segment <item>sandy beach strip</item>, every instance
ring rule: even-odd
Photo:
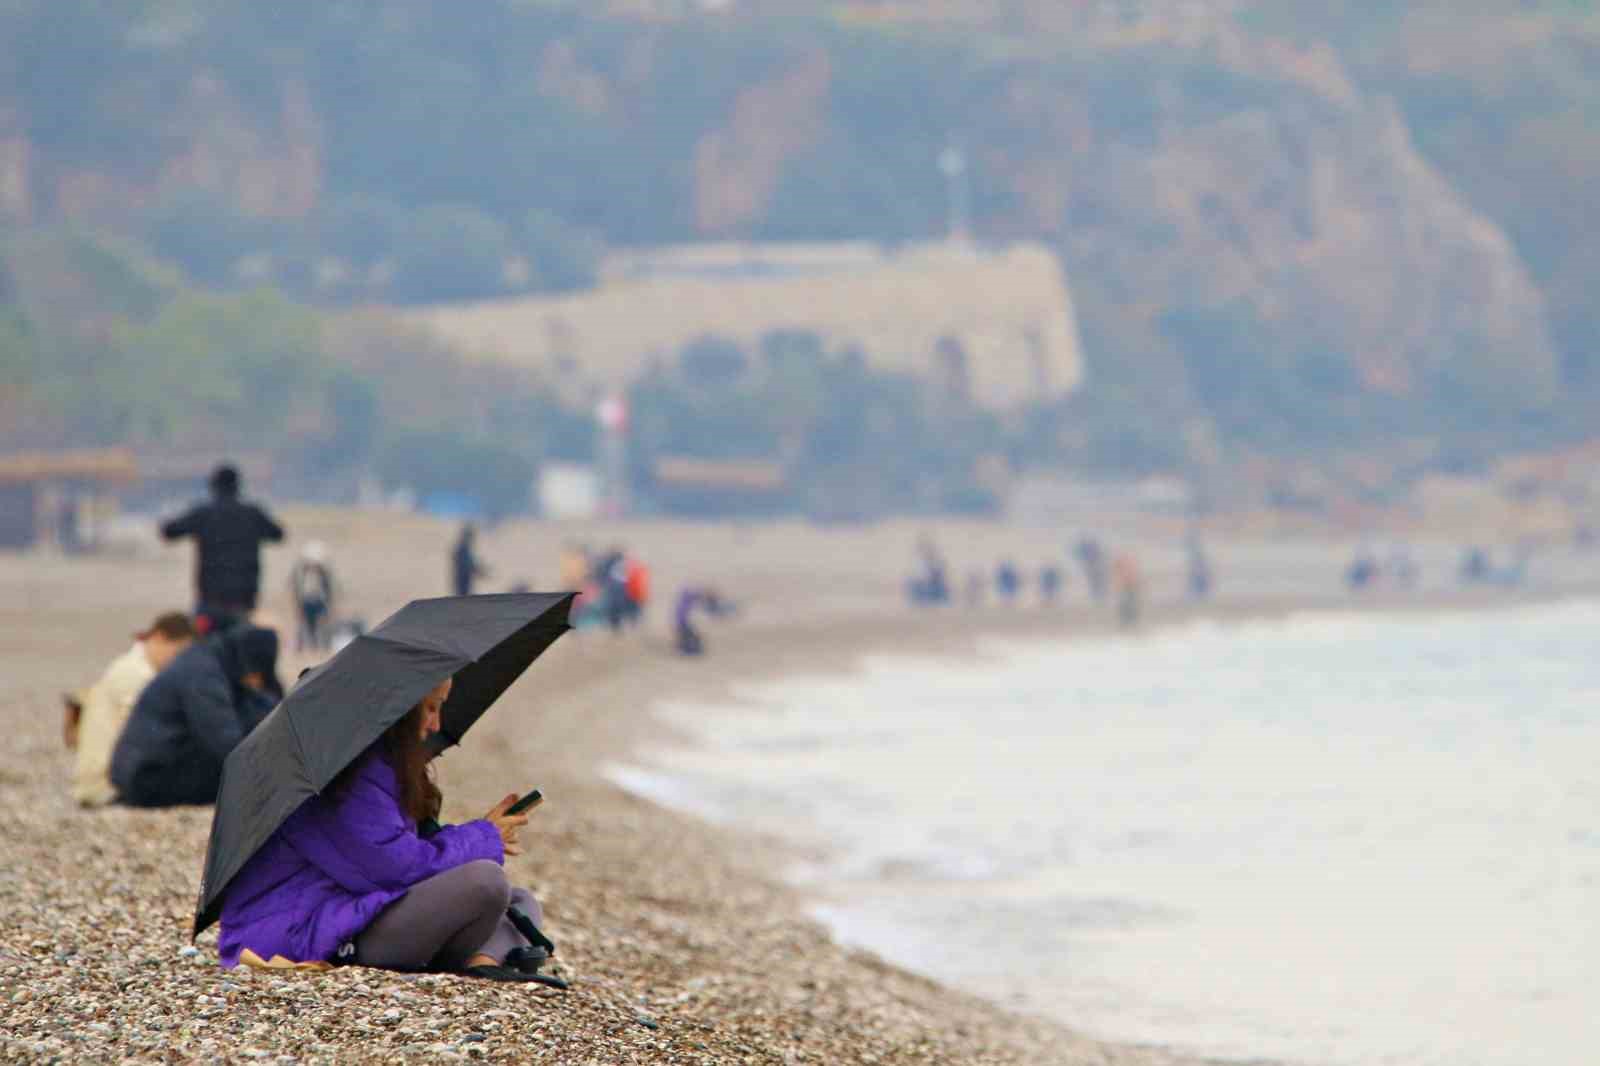
[[[548,587],[561,540],[624,541],[655,562],[657,599],[649,626],[621,638],[585,631],[559,642],[440,765],[448,816],[471,818],[507,792],[538,785],[547,795],[508,871],[543,899],[569,993],[354,968],[314,976],[219,970],[210,933],[191,948],[187,934],[210,817],[209,809],[77,811],[66,794],[71,762],[59,739],[59,692],[89,679],[151,614],[186,600],[188,555],[179,549],[136,558],[0,557],[0,799],[12,821],[0,840],[0,1058],[9,1061],[330,1061],[451,1060],[631,1063],[1173,1063],[1191,1061],[1160,1049],[1109,1046],[1003,1009],[832,943],[779,878],[784,846],[657,807],[610,785],[600,770],[670,736],[648,711],[654,701],[718,698],[732,682],[849,670],[865,651],[973,655],[983,635],[1067,636],[1109,632],[1109,621],[1069,585],[1073,607],[908,612],[898,590],[919,525],[852,531],[664,526],[587,529],[529,524],[498,529],[484,540],[497,588],[517,579]],[[292,512],[285,517],[298,541],[314,535],[329,543],[352,608],[374,622],[413,596],[440,594],[450,527],[429,520],[337,512]],[[671,655],[662,621],[673,589],[710,575],[747,606],[738,620],[710,627],[711,655],[701,662]],[[977,559],[1008,549],[1061,556],[1060,537],[975,526],[940,529]],[[1311,590],[1250,601],[1235,595],[1220,611],[1255,615],[1306,602],[1342,602]],[[267,609],[288,617],[282,587],[293,549],[268,553]],[[281,672],[289,680],[306,659],[288,656]],[[1172,574],[1155,566],[1159,595]]]

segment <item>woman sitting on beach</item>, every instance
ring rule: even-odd
[[[502,981],[560,981],[535,974],[546,955],[537,900],[525,890],[510,887],[503,869],[504,856],[518,854],[517,833],[528,817],[505,813],[516,797],[510,795],[480,820],[441,828],[425,839],[417,825],[436,819],[442,798],[431,777],[425,738],[436,730],[451,684],[447,679],[393,726],[326,789],[296,810],[241,870],[226,891],[221,912],[220,955],[223,967],[280,958],[293,962],[335,962],[411,971],[448,971]]]

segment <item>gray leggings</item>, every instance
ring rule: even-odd
[[[537,925],[542,924],[541,908],[528,890],[511,888],[499,863],[479,859],[454,868],[413,885],[404,896],[387,906],[355,939],[355,960],[359,965],[398,970],[459,970],[466,960],[480,953],[501,961],[511,949],[528,944],[505,917],[508,906],[519,906]]]

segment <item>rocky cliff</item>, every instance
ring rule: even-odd
[[[1565,385],[1541,286],[1497,217],[1487,214],[1376,72],[1383,63],[1312,34],[1250,29],[1233,3],[1155,5],[1011,4],[1012,32],[971,3],[904,29],[893,5],[855,4],[768,21],[757,15],[608,18],[563,8],[487,2],[468,20],[449,3],[416,2],[375,20],[351,19],[361,5],[328,5],[286,25],[239,1],[198,8],[150,4],[167,22],[130,22],[115,39],[94,18],[51,29],[57,8],[31,0],[0,16],[16,21],[11,69],[28,70],[23,46],[100,32],[96,65],[63,75],[60,93],[0,76],[0,212],[15,222],[90,221],[169,241],[161,250],[207,280],[276,282],[329,301],[345,290],[317,288],[319,278],[363,277],[359,299],[381,298],[395,263],[464,260],[461,233],[482,234],[494,247],[481,271],[484,298],[518,294],[497,256],[543,271],[553,222],[615,247],[712,239],[863,239],[895,244],[943,234],[948,190],[935,161],[951,142],[964,148],[974,232],[982,241],[1043,241],[1059,253],[1080,303],[1090,390],[1109,382],[1129,408],[1214,421],[1227,435],[1285,439],[1312,423],[1328,438],[1352,437],[1423,412],[1514,413],[1548,406]],[[1554,281],[1569,307],[1587,275],[1569,240]],[[183,215],[190,194],[211,204]],[[176,221],[151,214],[177,203]],[[419,228],[422,217],[461,222]]]

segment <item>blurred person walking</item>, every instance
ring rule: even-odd
[[[1062,583],[1062,575],[1059,567],[1052,563],[1046,563],[1041,569],[1039,576],[1040,600],[1043,605],[1053,605],[1060,596]]]
[[[475,578],[489,576],[489,570],[483,566],[475,551],[476,527],[468,521],[462,527],[451,554],[451,573],[453,594],[459,596],[471,595]]]
[[[925,535],[919,540],[918,549],[920,572],[909,580],[907,588],[910,601],[916,605],[935,605],[947,603],[951,599],[945,559],[932,538]]]
[[[589,553],[583,545],[576,542],[569,541],[564,544],[560,554],[558,566],[558,588],[574,590],[581,589],[589,577],[590,571]]]
[[[1107,575],[1104,550],[1098,540],[1090,534],[1079,538],[1074,548],[1074,553],[1082,569],[1091,598],[1096,602],[1102,602],[1105,598],[1107,587]]]
[[[327,624],[331,615],[334,596],[334,584],[325,546],[320,541],[312,540],[306,544],[291,573],[290,584],[297,606],[298,618],[296,650],[325,649],[328,645],[329,628]]]
[[[595,564],[593,576],[597,586],[602,617],[614,633],[620,633],[628,613],[627,590],[627,556],[621,547],[612,547]]]
[[[1021,576],[1015,564],[1009,559],[1004,559],[998,564],[995,575],[995,583],[997,596],[1003,602],[1008,604],[1014,601],[1021,589]]]
[[[282,542],[285,530],[259,506],[240,499],[241,483],[237,468],[225,464],[216,468],[209,481],[212,499],[161,525],[160,532],[165,541],[194,538],[197,548],[196,571],[197,627],[201,634],[223,629],[247,617],[257,604],[260,574],[260,544]]]
[[[190,646],[195,634],[189,615],[179,611],[159,615],[144,631],[135,635],[135,644],[111,662],[97,682],[86,691],[76,706],[69,704],[66,734],[69,748],[77,749],[72,794],[80,806],[93,807],[109,804],[116,799],[116,790],[111,781],[110,770],[114,749],[140,695],[150,682]]]
[[[624,586],[626,623],[634,627],[642,621],[643,613],[649,601],[651,585],[651,574],[648,566],[641,559],[629,554],[625,560],[625,575]]]
[[[1111,569],[1111,587],[1116,599],[1119,624],[1124,628],[1131,628],[1137,625],[1142,611],[1143,591],[1143,576],[1137,559],[1131,552],[1121,551],[1114,559]]]
[[[1211,599],[1213,586],[1213,573],[1209,557],[1199,536],[1195,531],[1191,530],[1186,538],[1187,571],[1189,595],[1192,601],[1201,602]]]

